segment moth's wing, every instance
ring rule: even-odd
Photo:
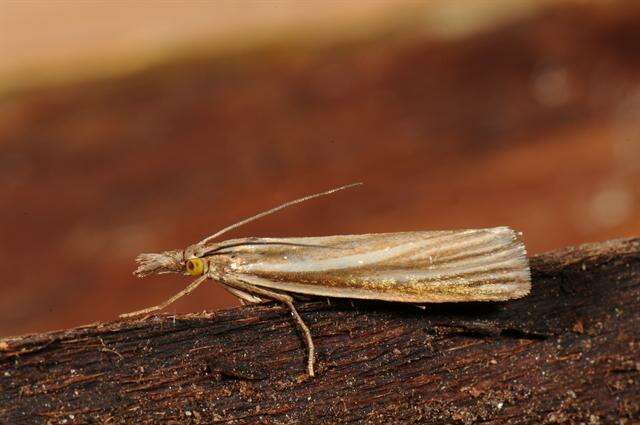
[[[266,238],[228,241],[222,244],[236,243],[223,251],[233,255],[233,266],[227,271],[230,276],[258,286],[294,293],[324,296],[411,302],[499,301],[523,297],[529,293],[531,284],[529,265],[524,245],[513,230],[506,227],[450,231],[416,232],[300,238]]]

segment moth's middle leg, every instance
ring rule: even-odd
[[[314,377],[315,349],[311,333],[309,329],[297,311],[293,303],[293,298],[289,295],[258,287],[239,280],[225,280],[224,285],[243,293],[253,294],[270,299],[281,302],[287,305],[295,321],[303,333],[305,342],[307,346],[308,356],[307,368],[310,376]]]
[[[261,298],[254,295],[226,285],[222,286],[233,295],[237,297],[242,305],[263,303],[267,301],[267,300]]]

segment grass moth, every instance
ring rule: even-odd
[[[444,231],[427,231],[318,237],[272,238],[246,238],[215,242],[215,238],[244,224],[292,205],[357,185],[358,183],[307,196],[284,204],[234,224],[184,249],[139,255],[136,259],[138,266],[134,274],[140,278],[151,274],[178,273],[197,277],[186,288],[162,304],[120,316],[128,317],[150,313],[162,309],[195,289],[207,279],[215,280],[244,302],[253,303],[273,300],[285,303],[303,334],[308,351],[307,368],[309,375],[314,376],[315,349],[310,331],[298,313],[293,302],[296,295],[378,300],[419,304],[447,302],[502,301],[524,297],[530,292],[531,282],[529,265],[524,245],[514,230],[507,227]]]

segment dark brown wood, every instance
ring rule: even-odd
[[[0,340],[0,423],[158,422],[303,423],[411,423],[538,422],[633,423],[640,420],[640,239],[627,239],[577,247],[532,257],[533,291],[529,297],[514,302],[428,306],[424,311],[409,305],[381,303],[319,300],[299,304],[299,310],[312,329],[318,353],[317,378],[305,375],[305,347],[285,308],[272,304],[208,313],[174,316],[156,315],[143,319],[99,323],[62,331]]]

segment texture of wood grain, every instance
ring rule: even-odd
[[[170,422],[281,423],[448,423],[501,422],[634,423],[640,419],[640,239],[627,239],[577,247],[532,257],[533,291],[529,297],[512,302],[428,306],[424,311],[413,306],[383,303],[318,300],[299,304],[299,310],[312,329],[318,352],[317,378],[309,378],[305,372],[305,346],[284,308],[272,303],[217,312],[175,316],[155,315],[144,319],[99,323],[62,331],[0,340],[0,423]]]

